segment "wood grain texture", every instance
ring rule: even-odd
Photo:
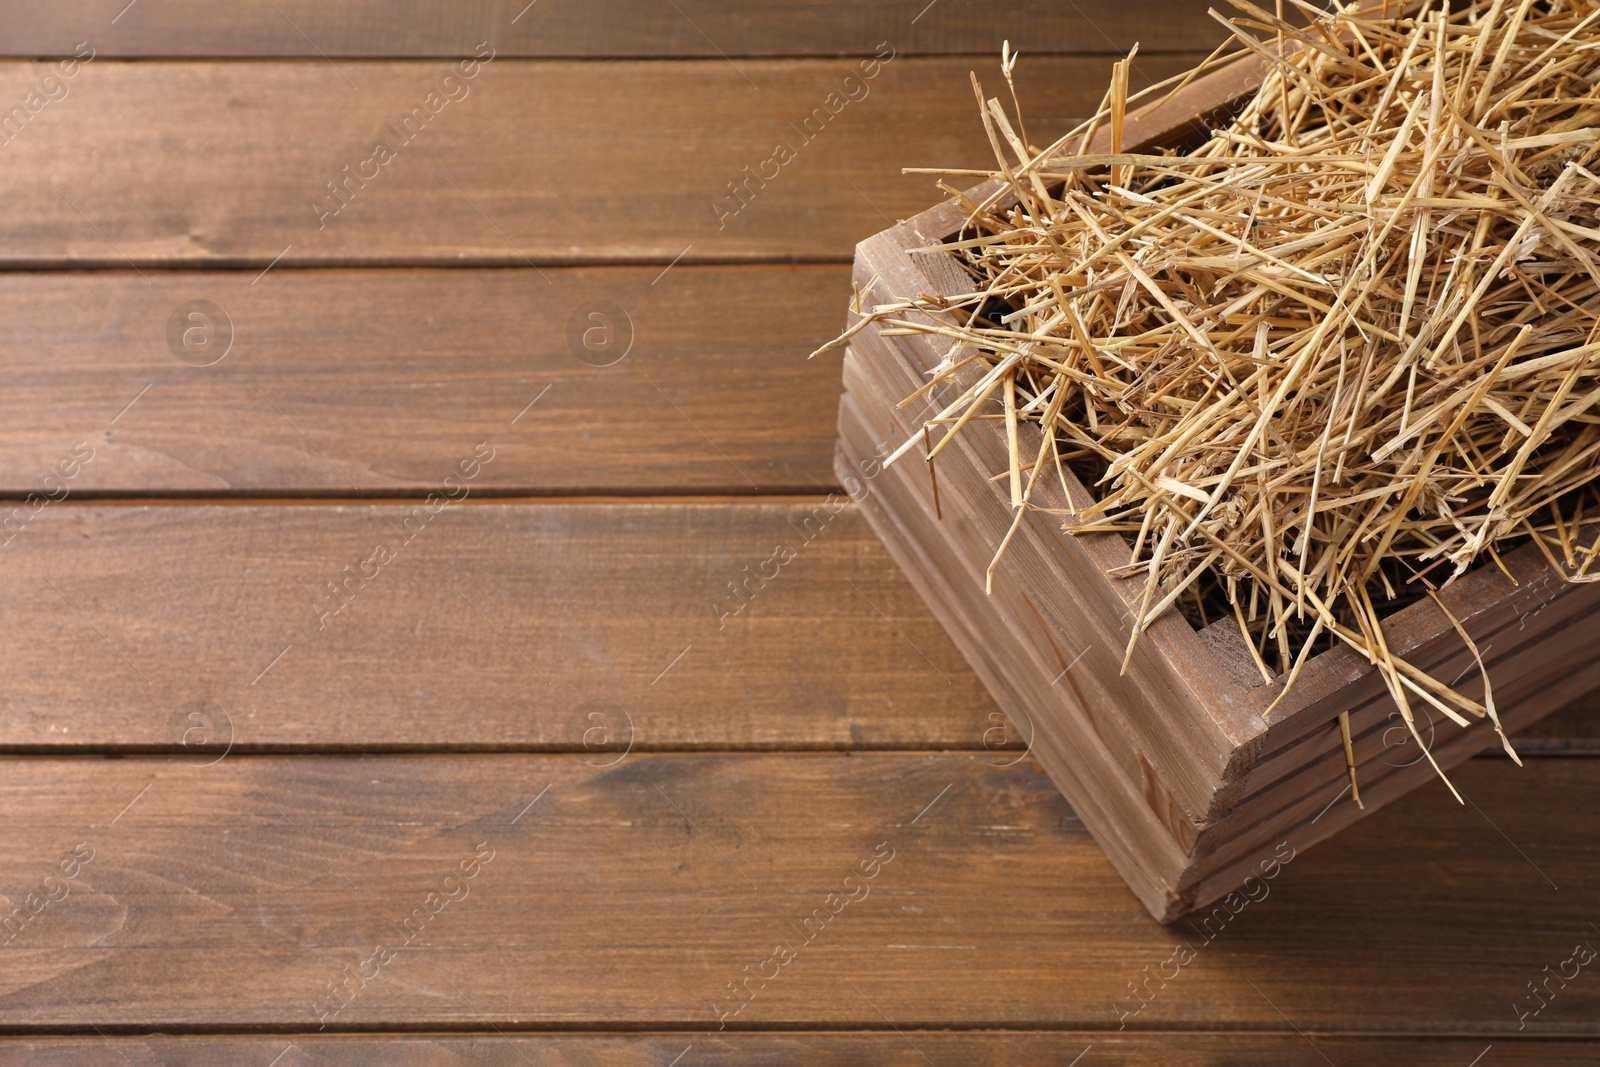
[[[747,1064],[843,1067],[870,1064],[886,1067],[1015,1067],[1020,1064],[1067,1066],[1078,1055],[1096,1067],[1237,1067],[1270,1063],[1276,1067],[1325,1067],[1328,1062],[1376,1067],[1463,1067],[1491,1046],[1496,1067],[1587,1067],[1596,1060],[1596,1043],[1586,1040],[1521,1040],[1497,1036],[1493,1042],[1472,1038],[1408,1038],[1182,1033],[1168,1034],[995,1032],[972,1034],[905,1031],[894,1033],[728,1033],[724,1034],[407,1036],[307,1035],[167,1038],[124,1035],[88,1038],[16,1039],[0,1043],[0,1065],[66,1064],[105,1067],[158,1063],[172,1067],[205,1067],[221,1063],[249,1063],[274,1067],[511,1064],[546,1067],[605,1064],[620,1067],[665,1067],[682,1054],[678,1067],[730,1067]]]
[[[1518,751],[1529,753],[1553,752],[1590,753],[1600,752],[1600,695],[1590,694],[1522,731],[1518,736]]]
[[[1143,52],[1191,49],[1220,35],[1201,0],[1145,0],[1137,4],[1092,0],[1066,5],[1037,0],[980,3],[975,0],[897,0],[866,3],[832,0],[754,8],[724,0],[677,0],[676,6],[610,0],[442,0],[241,0],[221,8],[204,0],[166,0],[127,7],[127,0],[61,0],[48,6],[8,0],[0,4],[0,55],[59,56],[86,38],[107,56],[203,56],[398,57],[470,55],[477,42],[490,39],[506,55],[556,57],[719,57],[869,54],[886,39],[912,54],[953,53],[998,54],[1003,41],[1022,42],[1029,53],[1121,53],[1137,42]]]
[[[156,758],[11,760],[0,796],[7,827],[0,849],[9,909],[52,891],[58,899],[14,924],[0,987],[0,1024],[9,1027],[246,1027],[681,1028],[686,1042],[717,1029],[719,996],[749,968],[772,976],[728,1022],[733,1027],[899,1028],[1250,1029],[1264,1032],[1512,1035],[1526,985],[1600,937],[1590,925],[1600,903],[1600,855],[1586,845],[1600,829],[1600,766],[1591,760],[1475,761],[1458,778],[1476,808],[1457,805],[1441,787],[1421,790],[1256,884],[1255,900],[1166,929],[1150,922],[1047,778],[1027,764],[993,768],[981,756],[929,755],[634,756],[601,771],[573,756],[237,757],[204,768]],[[1600,982],[1572,979],[1521,1033],[1596,1035]],[[1148,988],[1142,1010],[1132,991],[1185,944],[1194,957]],[[347,968],[367,967],[335,1014],[328,996]],[[471,881],[445,880],[484,847],[493,852]],[[94,853],[64,880],[59,863],[82,845]],[[783,966],[763,967],[781,941],[795,953]]]
[[[736,70],[723,60],[611,62],[496,60],[450,91],[443,80],[456,66],[445,60],[327,64],[320,61],[139,63],[102,59],[80,66],[63,99],[43,106],[0,150],[0,195],[10,207],[0,222],[0,266],[237,265],[259,271],[281,255],[280,265],[412,264],[513,266],[609,262],[846,261],[859,238],[919,209],[937,194],[928,175],[902,175],[901,166],[971,166],[991,156],[971,93],[969,59],[900,56],[860,82],[863,60],[750,60]],[[1066,128],[1100,103],[1110,59],[1040,56],[1017,74],[1035,137]],[[43,68],[32,63],[0,62],[0,106],[39,89]],[[1153,56],[1139,65],[1144,77],[1162,77],[1187,67],[1193,55]],[[415,108],[424,108],[404,138],[395,134]],[[381,138],[393,155],[385,164],[373,149]],[[325,184],[346,190],[335,201]],[[743,182],[744,201],[728,187]]]
[[[996,748],[1015,745],[1031,731],[1007,724],[887,553],[841,493],[828,504],[463,504],[447,506],[424,525],[415,505],[47,506],[0,549],[0,655],[10,668],[0,686],[0,744],[15,750],[188,746],[191,759],[208,760],[231,738],[239,748],[420,747],[592,749],[602,763],[634,737],[637,748],[730,747]],[[1594,738],[1595,718],[1584,705],[1569,714],[1566,738]],[[396,554],[365,586],[354,579],[379,543]],[[338,606],[326,583],[350,581],[337,596],[349,603],[320,630],[318,613]]]
[[[491,440],[498,454],[473,487],[480,494],[827,492],[832,489],[832,422],[840,387],[834,368],[805,355],[835,334],[850,282],[843,267],[704,268],[680,265],[663,275],[659,268],[459,270],[276,270],[253,287],[247,272],[0,273],[0,494],[41,492],[56,463],[87,441],[94,458],[64,484],[70,494],[426,494],[478,441]]]
[[[47,506],[0,551],[1,744],[8,746],[191,746],[190,759],[210,759],[231,735],[236,746],[366,749],[434,747],[594,749],[594,763],[635,747],[982,747],[994,705],[843,494],[827,502],[796,504],[434,504],[347,506]]]

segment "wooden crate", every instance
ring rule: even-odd
[[[971,422],[936,461],[942,520],[936,518],[929,475],[918,449],[881,472],[876,461],[922,427],[932,401],[897,408],[940,360],[946,346],[925,335],[884,337],[875,325],[854,336],[846,352],[837,470],[898,562],[1122,875],[1153,915],[1165,922],[1225,897],[1291,849],[1300,851],[1418,786],[1445,788],[1408,734],[1375,669],[1343,646],[1309,660],[1291,693],[1265,715],[1282,682],[1262,683],[1232,619],[1198,631],[1171,611],[1143,634],[1125,674],[1118,673],[1144,578],[1112,579],[1106,570],[1128,562],[1128,543],[1116,534],[1067,534],[1056,519],[1035,512],[1022,522],[985,596],[984,573],[1014,515],[1006,485],[989,479],[1007,466],[1004,433],[997,422]],[[1503,557],[1515,583],[1490,564],[1467,573],[1441,595],[1484,651],[1504,724],[1514,731],[1600,685],[1600,664],[1587,650],[1600,587],[1566,584],[1532,544]],[[950,256],[907,251],[940,242],[959,230],[965,212],[950,200],[859,244],[853,273],[869,304],[970,291],[970,283]],[[1127,125],[1128,150],[1188,140],[1260,80],[1261,63],[1251,58],[1215,72]],[[1439,678],[1482,693],[1469,653],[1443,611],[1425,600],[1390,615],[1384,627],[1392,650]],[[1497,741],[1486,722],[1464,730],[1441,718],[1430,752],[1447,769]],[[1337,716],[1348,710],[1364,810],[1351,801]],[[1044,507],[1063,506],[1059,485],[1034,493]],[[1068,489],[1077,507],[1092,502],[1091,493],[1069,476]],[[999,187],[991,182],[968,194],[978,200]]]

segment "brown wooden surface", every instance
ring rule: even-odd
[[[1600,700],[1592,694],[1569,705],[1525,729],[1518,736],[1518,751],[1535,752],[1600,752]]]
[[[0,1044],[0,1064],[84,1064],[93,1067],[123,1067],[128,1060],[189,1067],[223,1062],[265,1064],[282,1055],[272,1067],[493,1063],[556,1067],[600,1063],[634,1067],[662,1067],[681,1055],[679,1063],[716,1066],[745,1064],[910,1067],[1033,1063],[1067,1065],[1080,1054],[1080,1063],[1121,1067],[1238,1067],[1242,1064],[1271,1064],[1275,1067],[1325,1067],[1326,1063],[1405,1067],[1461,1067],[1491,1049],[1481,1062],[1499,1067],[1575,1067],[1592,1064],[1592,1045],[1558,1039],[1395,1038],[1187,1033],[1142,1034],[964,1033],[913,1031],[897,1033],[744,1033],[709,1036],[703,1034],[456,1036],[430,1035],[373,1037],[290,1034],[282,1036],[170,1038],[123,1036],[57,1039],[15,1039]]]
[[[45,6],[0,2],[0,56],[52,55],[89,40],[97,56],[0,151],[0,522],[0,821],[0,1063],[770,1063],[1577,1064],[1595,1060],[1597,1003],[1587,970],[1520,1033],[1512,1002],[1595,931],[1600,874],[1592,851],[1600,775],[1592,699],[1548,719],[1518,745],[1541,759],[1480,758],[1457,774],[1474,807],[1459,807],[1433,784],[1293,862],[1215,938],[1151,923],[859,516],[830,492],[838,361],[802,358],[842,323],[854,243],[937,198],[930,180],[901,166],[980,166],[987,155],[966,72],[1003,96],[995,52],[1010,39],[1035,141],[1097,104],[1112,55],[1140,41],[1135,81],[1172,72],[1218,39],[1203,2],[766,4],[522,2],[74,0]],[[320,232],[309,202],[446,73],[455,57],[488,36],[498,58]],[[720,1034],[712,1002],[888,840],[897,858]],[[724,227],[711,204],[883,40],[897,58]],[[445,508],[319,633],[312,597],[368,555],[483,440],[496,450],[461,504]],[[496,857],[320,1034],[315,1004],[485,839]],[[219,363],[189,367],[166,336],[174,310],[197,299],[223,308],[235,338]],[[627,313],[636,343],[616,365],[574,351],[567,326],[602,301]],[[80,442],[95,449],[59,502],[8,528],[5,519]],[[721,630],[715,604],[782,544],[798,554]],[[1182,937],[1199,955],[1136,1017],[1131,983],[1168,958]],[[24,100],[47,69],[0,62],[0,106]],[[95,856],[64,884],[59,862],[83,842]],[[120,58],[295,56],[271,62]]]
[[[444,508],[424,526],[408,516],[425,503],[325,506],[266,504],[151,507],[61,504],[47,507],[0,550],[0,656],[9,668],[1,684],[0,746],[11,751],[190,748],[234,742],[239,750],[405,748],[546,749],[618,753],[631,735],[638,750],[697,748],[998,748],[1025,740],[1024,727],[996,729],[995,706],[852,504],[841,495],[796,503],[464,503]],[[397,557],[364,587],[352,581],[345,608],[321,627],[318,612],[337,606],[325,584],[358,569],[380,542]],[[1596,736],[1591,699],[1540,732],[1546,749],[1564,750]],[[1385,729],[1372,743],[1403,748],[1398,735]]]
[[[825,492],[832,489],[833,414],[841,387],[831,365],[804,357],[834,334],[850,292],[847,268],[833,267],[702,268],[679,265],[657,281],[661,268],[556,269],[372,271],[276,270],[253,287],[248,274],[192,272],[0,274],[0,491],[17,497],[36,490],[55,462],[86,440],[95,456],[69,484],[73,495],[142,492],[277,495],[426,494],[481,440],[492,441],[497,455],[472,486],[476,494]],[[168,321],[195,299],[223,309],[209,342],[201,324],[188,347],[168,343]],[[590,313],[605,315],[614,335],[593,334],[594,352],[582,344]]]
[[[3,787],[12,828],[1,845],[13,900],[81,842],[94,850],[65,897],[25,924],[8,946],[0,1026],[78,1027],[80,1010],[103,1026],[268,1025],[316,1030],[324,988],[383,944],[396,954],[328,1026],[672,1027],[690,1034],[717,1029],[716,995],[749,964],[755,970],[831,892],[856,894],[733,1020],[738,1027],[990,1028],[1116,1030],[1129,983],[1187,942],[1196,956],[1128,1025],[1144,1033],[1160,1027],[1506,1035],[1518,1029],[1513,1004],[1526,982],[1598,936],[1590,926],[1600,885],[1600,858],[1586,844],[1600,828],[1600,781],[1590,760],[1478,761],[1458,774],[1478,810],[1460,807],[1439,787],[1423,790],[1278,870],[1264,898],[1211,927],[1151,924],[1046,777],[1025,764],[999,769],[978,755],[778,756],[639,756],[596,770],[574,756],[359,758],[230,757],[208,768],[167,759],[30,759],[13,765]],[[1600,1014],[1600,984],[1573,980],[1524,1032],[1594,1034]],[[484,841],[494,857],[401,948],[398,927]],[[877,853],[890,861],[854,887],[842,880]],[[1560,797],[1565,818],[1553,821],[1529,796]]]
[[[23,747],[178,746],[199,713],[217,737],[246,747],[583,748],[585,739],[621,751],[592,730],[598,724],[644,748],[982,748],[994,705],[842,493],[830,504],[458,504],[423,522],[428,505],[147,507],[59,505],[47,508],[0,551],[0,657],[6,664],[0,746]],[[352,579],[342,612],[326,585],[357,573],[381,544],[394,556],[364,587]]]
[[[738,72],[722,61],[606,62],[498,60],[480,68],[462,100],[447,104],[405,145],[388,130],[435,91],[454,67],[445,60],[351,64],[348,83],[324,62],[137,63],[99,59],[80,68],[65,99],[46,106],[0,152],[0,263],[13,266],[235,265],[251,269],[234,283],[242,287],[279,255],[279,267],[312,264],[504,265],[627,262],[788,261],[846,261],[860,237],[918,210],[936,193],[929,175],[901,175],[902,166],[968,166],[988,153],[967,74],[981,64],[986,81],[1000,82],[995,60],[904,57],[886,64],[807,141],[794,129],[859,69],[860,60],[751,60]],[[1039,56],[1018,77],[1039,128],[1064,127],[1099,105],[1109,58]],[[330,183],[370,158],[377,138],[388,138],[396,155],[330,219],[312,209]],[[782,139],[796,156],[723,225],[714,203],[739,206],[727,184],[770,159]],[[25,98],[42,77],[33,63],[0,62],[0,101]],[[1149,78],[1182,70],[1191,56],[1153,56],[1139,68]]]
[[[491,38],[506,55],[593,57],[718,57],[868,54],[886,38],[908,52],[996,54],[1007,37],[1033,54],[1123,52],[1137,42],[1142,52],[1188,50],[1217,33],[1202,0],[1147,0],[1134,4],[1089,0],[1064,5],[1043,0],[1012,0],[998,5],[971,0],[901,0],[864,3],[844,0],[752,7],[723,0],[677,0],[676,6],[611,0],[441,0],[242,0],[222,6],[201,0],[143,0],[130,8],[125,0],[61,0],[47,5],[10,0],[0,4],[6,55],[66,55],[81,40],[92,39],[102,54],[113,56],[236,56],[369,57],[469,55],[477,42]]]

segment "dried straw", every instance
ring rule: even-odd
[[[1419,742],[1412,706],[1420,700],[1458,723],[1496,715],[1486,673],[1481,704],[1395,656],[1387,646],[1377,604],[1409,586],[1433,592],[1511,538],[1532,538],[1568,580],[1588,581],[1600,544],[1579,537],[1600,454],[1600,183],[1600,6],[1593,0],[1497,0],[1385,18],[1350,7],[1327,14],[1294,0],[1312,19],[1301,28],[1244,0],[1230,0],[1244,15],[1225,22],[1238,45],[1264,58],[1269,72],[1228,123],[1187,154],[1122,152],[1123,123],[1156,95],[1128,96],[1128,60],[1119,63],[1100,113],[1045,149],[1029,146],[997,99],[977,98],[1011,206],[967,201],[969,222],[956,239],[925,251],[959,258],[975,285],[959,298],[925,296],[861,310],[885,333],[938,334],[951,348],[918,396],[972,366],[984,372],[895,454],[934,436],[931,461],[969,421],[1004,420],[1010,457],[1004,479],[1020,525],[1046,459],[1094,470],[1099,502],[1070,517],[1069,530],[1125,532],[1132,540],[1131,571],[1148,575],[1127,651],[1157,616],[1186,601],[1237,617],[1264,678],[1284,675],[1285,693],[1314,648],[1342,641],[1373,663]],[[1030,421],[1047,429],[1037,457],[1022,453],[1017,426]],[[1111,154],[1082,155],[1100,128],[1110,127]],[[1001,67],[1009,84],[1016,57],[1006,48]]]

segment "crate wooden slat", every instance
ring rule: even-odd
[[[1035,753],[1151,913],[1165,922],[1232,892],[1285,839],[1300,850],[1437,776],[1413,744],[1396,745],[1398,712],[1372,667],[1346,647],[1309,660],[1292,692],[1266,714],[1283,687],[1241,670],[1242,640],[1231,621],[1199,633],[1175,611],[1145,631],[1124,673],[1118,673],[1144,578],[1111,578],[1106,570],[1128,562],[1128,544],[1116,534],[1074,535],[1037,512],[1024,520],[996,572],[992,596],[984,593],[984,573],[1013,519],[1008,490],[989,478],[1008,462],[1003,432],[995,423],[971,422],[936,463],[943,516],[936,519],[928,473],[917,449],[863,487],[863,512],[1000,704],[1034,740]],[[1600,603],[1600,587],[1563,583],[1531,544],[1504,556],[1513,580],[1490,565],[1466,574],[1441,599],[1485,651],[1503,722],[1514,731],[1600,685],[1600,664],[1583,650]],[[942,359],[946,344],[925,335],[888,336],[871,327],[854,336],[845,356],[837,470],[845,479],[882,450],[920,432],[931,398],[898,408]],[[952,199],[858,245],[854,279],[870,304],[970,291],[970,282],[947,254],[913,254],[954,234],[966,215]],[[1203,77],[1129,124],[1129,149],[1179,144],[1260,81],[1261,61],[1250,57]],[[1389,616],[1385,634],[1394,652],[1469,693],[1481,686],[1470,656],[1445,613],[1426,600]],[[1453,767],[1494,739],[1487,722],[1464,730],[1443,721],[1430,750],[1441,767]],[[1337,715],[1349,711],[1364,810],[1350,800]],[[1069,474],[1065,492],[1053,483],[1034,497],[1045,508],[1087,505],[1094,497]],[[966,194],[975,201],[1004,191],[992,181]],[[950,386],[958,392],[983,372],[968,368]],[[1023,452],[1039,447],[1038,428],[1029,426]]]

